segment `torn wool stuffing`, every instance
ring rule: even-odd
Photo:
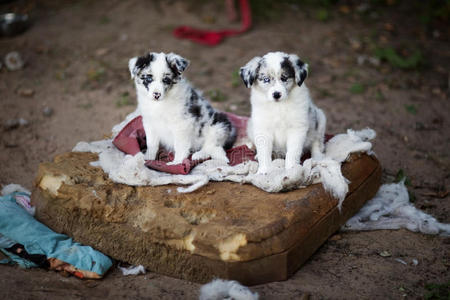
[[[224,299],[245,300],[259,300],[259,294],[251,292],[251,290],[236,281],[229,281],[220,279],[216,279],[211,282],[202,286],[200,292],[199,300],[220,300]]]
[[[352,230],[369,230],[392,229],[397,229],[404,228],[414,232],[419,232],[427,234],[439,234],[445,236],[450,236],[450,224],[439,223],[435,218],[427,214],[416,208],[410,203],[407,189],[403,180],[399,183],[385,184],[381,186],[375,197],[366,203],[364,207],[341,228],[345,231]]]

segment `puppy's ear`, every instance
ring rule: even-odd
[[[308,64],[307,64],[300,60],[298,56],[294,54],[289,54],[289,59],[295,71],[295,80],[299,87],[300,86],[301,86],[306,78],[308,74]]]
[[[181,75],[185,70],[188,66],[190,62],[186,59],[174,53],[170,53],[166,55],[166,60],[168,64],[172,71],[178,75]]]
[[[258,71],[260,66],[261,57],[257,56],[252,59],[244,66],[240,68],[240,75],[243,81],[247,88],[251,87],[258,75]]]
[[[145,68],[150,65],[154,58],[154,54],[152,53],[148,53],[147,55],[139,57],[135,57],[130,59],[128,64],[130,73],[131,75],[131,79],[135,77],[139,71]]]
[[[132,80],[136,75],[137,73],[136,62],[138,58],[136,57],[134,57],[129,60],[128,65],[130,73]]]

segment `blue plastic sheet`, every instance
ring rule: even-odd
[[[55,258],[68,263],[81,270],[94,272],[102,276],[112,266],[112,262],[110,258],[88,246],[84,246],[74,241],[66,235],[56,233],[38,221],[17,204],[15,198],[16,195],[24,195],[24,193],[14,193],[0,197],[0,233],[2,237],[24,245],[27,252],[34,254],[43,254],[50,258]],[[14,259],[11,255],[10,258]]]

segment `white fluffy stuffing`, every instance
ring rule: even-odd
[[[143,265],[139,265],[137,266],[122,267],[118,266],[118,268],[123,272],[121,273],[125,276],[132,275],[146,274],[146,271]]]
[[[31,194],[31,192],[25,188],[18,184],[8,184],[3,187],[1,191],[1,195],[3,196],[16,192],[22,192],[27,194]]]
[[[340,211],[343,202],[348,192],[348,187],[349,181],[342,175],[341,170],[341,162],[339,162],[327,157],[326,157],[319,161],[309,160],[304,162],[303,167],[312,171],[305,171],[306,175],[307,173],[310,179],[307,181],[313,183],[317,182],[321,182],[325,190],[330,193],[335,198],[339,200],[338,207]]]
[[[72,151],[77,152],[91,152],[99,154],[99,160],[90,164],[96,167],[100,167],[108,174],[110,179],[115,182],[135,186],[143,186],[148,185],[155,186],[171,184],[192,185],[187,188],[179,188],[179,192],[190,192],[208,183],[208,176],[204,175],[173,175],[152,170],[144,166],[144,156],[141,152],[133,156],[125,154],[119,150],[112,144],[112,140],[104,140],[88,143],[84,142],[80,142],[74,147]]]
[[[221,181],[225,180],[242,183],[250,183],[268,192],[277,192],[295,189],[314,183],[322,182],[324,188],[340,201],[339,208],[347,193],[348,189],[348,182],[343,176],[340,169],[341,162],[326,156],[320,160],[308,159],[301,165],[285,170],[284,165],[284,160],[280,159],[274,161],[268,174],[257,174],[258,162],[249,161],[235,166],[226,165],[220,160],[208,160],[197,166],[187,175],[173,175],[152,170],[144,166],[144,156],[141,152],[134,156],[127,155],[120,151],[112,144],[112,140],[103,140],[89,143],[81,142],[74,147],[73,151],[82,152],[93,152],[99,154],[99,161],[90,164],[102,168],[114,182],[137,186],[143,186],[147,185],[154,186],[171,184],[188,185],[188,187],[179,187],[178,192],[191,192],[205,185],[210,181]],[[344,153],[341,158],[346,157],[355,149],[361,149],[370,150],[369,143],[360,138],[358,133],[351,130],[352,134],[339,134],[326,144],[326,148],[333,153],[339,151]],[[350,145],[348,150],[341,145]],[[332,142],[338,137],[339,142]]]
[[[335,136],[330,140],[326,143],[325,152],[325,156],[339,162],[345,161],[351,153],[358,152],[369,152],[372,148],[372,144],[368,141],[376,138],[376,132],[369,128],[367,128],[359,131],[355,131],[351,129],[347,129],[347,133],[343,134],[339,134]]]
[[[412,205],[409,201],[409,197],[407,189],[403,181],[402,182],[382,185],[374,198],[366,203],[362,209],[343,226],[342,230],[368,230],[391,229],[397,229],[404,228],[414,232],[419,232],[427,234],[439,234],[445,236],[450,236],[450,224],[444,224],[439,222],[433,217],[423,212]]]
[[[216,279],[211,282],[202,286],[200,290],[199,300],[220,300],[224,299],[243,300],[255,300],[259,299],[258,294],[250,291],[247,287],[243,286],[236,281],[228,281],[220,279]]]

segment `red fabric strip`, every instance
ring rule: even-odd
[[[248,30],[251,26],[251,10],[249,5],[248,0],[239,0],[240,5],[241,17],[241,28],[237,30],[232,29],[219,31],[214,31],[197,29],[187,26],[181,26],[175,29],[173,33],[175,37],[182,39],[189,39],[198,43],[210,46],[214,46],[218,44],[222,41],[224,37],[240,34]]]

